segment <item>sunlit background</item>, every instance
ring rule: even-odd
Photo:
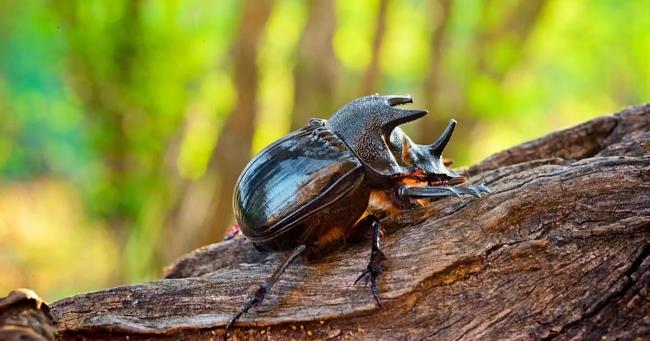
[[[70,1],[0,0],[0,296],[15,287],[30,287],[49,300],[88,290],[160,277],[161,267],[188,250],[220,240],[232,221],[230,198],[235,179],[252,154],[313,117],[326,117],[350,99],[373,93],[412,94],[416,107],[429,109],[431,117],[406,127],[417,142],[433,142],[449,118],[456,118],[460,125],[446,154],[460,165],[472,164],[497,151],[556,129],[650,100],[650,0],[547,1],[411,0],[300,1],[296,0]]]

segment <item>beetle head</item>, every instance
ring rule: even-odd
[[[414,143],[399,127],[393,130],[389,144],[392,151],[397,158],[403,168],[413,172],[421,170],[427,181],[434,182],[442,181],[453,184],[458,184],[464,182],[465,178],[459,175],[445,166],[442,156],[442,154],[452,135],[457,122],[452,119],[445,130],[435,143],[428,145],[421,145]]]
[[[365,165],[370,178],[376,180],[386,177],[402,174],[403,170],[387,144],[394,129],[399,125],[423,117],[428,112],[424,110],[410,110],[397,108],[397,106],[414,102],[410,96],[383,96],[375,94],[357,99],[347,104],[333,115],[327,122],[327,127],[342,139]]]

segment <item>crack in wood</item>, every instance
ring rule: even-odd
[[[568,323],[563,325],[557,332],[552,332],[541,340],[553,340],[562,335],[568,329],[580,323],[597,315],[606,307],[611,304],[614,300],[624,296],[633,286],[635,283],[633,276],[639,269],[640,265],[650,256],[650,244],[645,244],[637,257],[633,261],[630,266],[622,275],[623,281],[622,286],[619,282],[620,289],[614,291],[599,302],[577,319]]]

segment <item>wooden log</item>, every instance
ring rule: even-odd
[[[304,338],[352,340],[409,339],[625,339],[650,336],[650,105],[642,105],[573,127],[503,151],[466,170],[473,183],[485,182],[493,191],[482,199],[446,198],[383,221],[391,228],[382,245],[387,258],[380,282],[383,308],[376,306],[366,286],[352,284],[369,260],[369,244],[350,245],[316,262],[301,261],[289,268],[259,308],[250,310],[238,323],[234,338],[287,340]],[[54,303],[51,308],[61,339],[91,337],[102,339],[169,339],[188,338],[223,339],[225,325],[279,262],[278,255],[262,256],[243,237],[201,248],[185,256],[166,269],[164,279],[73,296]]]
[[[29,340],[42,341],[55,340],[55,331],[54,322],[50,314],[48,305],[33,291],[26,289],[17,289],[9,293],[7,297],[0,298],[0,340],[7,341]]]

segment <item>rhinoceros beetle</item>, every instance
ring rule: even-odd
[[[372,296],[380,307],[377,279],[382,271],[381,264],[385,257],[380,248],[380,219],[430,198],[449,196],[471,195],[477,197],[490,191],[482,184],[475,186],[458,186],[466,183],[466,178],[447,168],[441,154],[452,136],[457,121],[452,120],[437,141],[430,145],[416,145],[398,126],[425,116],[428,111],[397,109],[399,105],[413,102],[411,97],[371,95],[354,100],[343,107],[328,120],[312,118],[306,127],[293,132],[273,143],[252,159],[240,176],[235,187],[233,202],[235,216],[241,232],[261,251],[274,252],[289,251],[287,257],[242,309],[228,324],[227,329],[252,307],[259,304],[287,267],[301,254],[312,256],[325,253],[358,236],[372,230],[372,247],[370,261],[355,283],[364,278],[370,280]]]

